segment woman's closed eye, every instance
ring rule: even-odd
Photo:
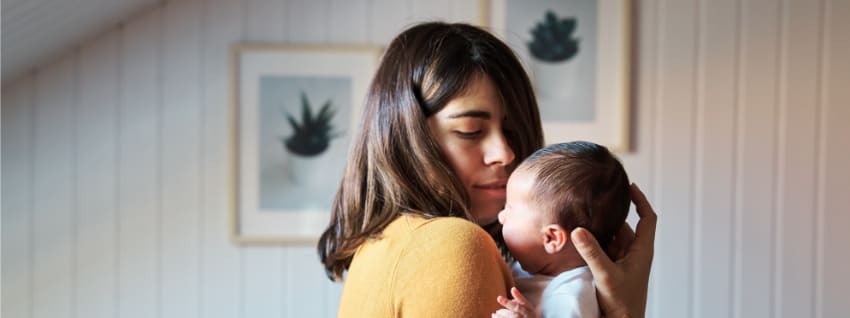
[[[454,133],[459,137],[465,139],[473,139],[477,138],[481,136],[483,132],[482,130],[469,131],[455,130]]]

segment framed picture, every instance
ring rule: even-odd
[[[232,48],[233,146],[234,178],[232,228],[233,240],[239,243],[315,243],[329,221],[329,209],[345,168],[350,141],[358,123],[361,108],[370,82],[378,63],[381,50],[375,47],[333,47],[266,45],[239,45]]]
[[[534,86],[541,114],[547,144],[575,140],[585,140],[603,144],[613,151],[624,152],[629,150],[630,52],[630,0],[486,0],[485,14],[490,20],[489,28],[509,44],[523,62]]]

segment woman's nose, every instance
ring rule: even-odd
[[[508,144],[504,135],[500,133],[496,136],[493,136],[486,146],[484,159],[486,165],[497,164],[506,166],[511,164],[515,158],[515,154],[514,153]]]

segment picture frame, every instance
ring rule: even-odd
[[[547,144],[577,140],[585,140],[604,145],[614,152],[622,153],[630,151],[631,51],[631,0],[481,0],[482,15],[490,22],[485,27],[501,38],[516,52],[527,71],[535,89]]]
[[[373,46],[324,46],[256,44],[236,44],[231,49],[232,124],[233,200],[231,219],[232,240],[237,243],[315,244],[329,222],[331,202],[342,178],[351,140],[358,124],[362,107],[370,82],[379,62],[381,48]]]

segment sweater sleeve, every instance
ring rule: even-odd
[[[497,296],[506,294],[513,283],[510,272],[491,237],[480,227],[466,220],[455,218],[439,218],[421,225],[415,232],[401,256],[393,273],[395,277],[393,281],[394,309],[397,317],[488,317],[500,307],[496,300]]]

